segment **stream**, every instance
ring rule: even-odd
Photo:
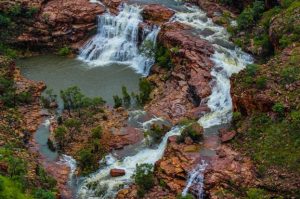
[[[145,56],[140,50],[137,44],[146,45],[147,41],[151,41],[152,45],[156,46],[156,38],[161,28],[154,26],[144,30],[142,41],[138,41],[138,25],[143,20],[141,16],[141,7],[135,4],[160,3],[176,11],[175,16],[170,20],[180,22],[193,27],[194,34],[212,43],[215,49],[215,53],[211,58],[215,65],[211,73],[213,80],[211,81],[212,93],[206,100],[211,112],[200,118],[198,122],[205,128],[204,138],[208,139],[213,136],[217,137],[219,129],[228,125],[232,117],[232,103],[230,93],[230,76],[240,71],[248,64],[252,62],[252,57],[243,52],[229,41],[229,35],[224,28],[216,25],[207,17],[205,13],[196,6],[186,5],[179,1],[171,0],[160,1],[156,0],[130,0],[128,4],[123,4],[120,8],[120,13],[116,16],[107,13],[98,17],[98,27],[97,34],[82,47],[77,59],[60,57],[52,55],[46,55],[20,60],[18,64],[22,66],[22,73],[30,79],[45,81],[48,87],[53,89],[57,93],[62,89],[75,85],[82,89],[83,93],[89,96],[102,96],[109,104],[113,104],[112,96],[121,93],[121,88],[124,84],[130,93],[138,91],[138,81],[140,77],[148,75],[151,67],[154,63],[154,58]],[[183,127],[175,126],[166,134],[160,144],[154,148],[150,148],[145,145],[138,150],[122,158],[116,158],[113,153],[105,157],[98,171],[86,177],[81,177],[76,191],[78,199],[99,198],[113,198],[118,190],[129,185],[132,181],[131,176],[135,173],[136,164],[148,163],[153,164],[162,157],[167,144],[168,137],[180,134]],[[187,194],[191,185],[196,185],[198,189],[198,198],[203,198],[204,171],[209,163],[202,161],[189,175],[183,195]],[[46,120],[37,131],[35,138],[41,146],[40,152],[52,160],[57,159],[57,154],[50,153],[45,147],[45,140],[49,135],[49,127]],[[109,173],[112,168],[125,169],[126,175],[119,177],[111,178]],[[205,148],[200,151],[202,156],[215,156],[215,148]],[[66,161],[74,173],[77,164],[71,157],[61,156]],[[152,119],[141,124],[140,129],[151,123]],[[154,119],[161,120],[159,117]]]

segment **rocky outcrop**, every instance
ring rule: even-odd
[[[223,188],[227,188],[233,186],[239,189],[242,187],[254,187],[258,185],[257,179],[256,179],[254,167],[250,159],[244,157],[240,154],[234,151],[227,146],[223,145],[217,151],[217,156],[213,157],[210,161],[210,165],[205,173],[205,189],[206,195],[210,198],[219,198],[218,195]],[[232,198],[232,194],[224,192],[224,198]]]
[[[162,24],[169,21],[170,19],[175,13],[174,11],[159,4],[151,4],[143,7],[142,16],[145,22],[148,23],[146,22],[153,24]]]
[[[171,56],[173,67],[167,71],[162,70],[163,66],[159,67],[153,67],[152,74],[148,79],[156,84],[156,88],[153,92],[152,95],[153,100],[146,106],[146,110],[155,115],[161,116],[175,123],[186,117],[196,119],[209,110],[203,102],[211,93],[211,88],[209,84],[211,79],[210,71],[214,65],[210,58],[214,51],[212,45],[196,36],[191,33],[191,28],[185,25],[178,23],[168,23],[162,26],[162,29],[159,34],[158,39],[158,43],[171,51]]]
[[[21,35],[20,34],[14,42],[19,45],[24,45],[32,48],[45,47],[56,48],[60,46],[73,44],[82,40],[88,37],[92,31],[96,29],[97,15],[101,14],[106,10],[100,5],[91,3],[87,0],[52,0],[48,1],[45,1],[34,20],[34,23],[27,26]]]
[[[127,2],[127,0],[103,0],[102,3],[108,8],[110,12],[114,14],[118,14],[119,10],[120,9],[118,9],[121,4],[125,2]]]

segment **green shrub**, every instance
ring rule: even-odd
[[[91,150],[92,149],[82,149],[79,153],[79,161],[78,159],[79,166],[82,170],[84,174],[89,173],[93,167],[94,163],[94,156]]]
[[[113,96],[114,102],[114,108],[118,108],[122,106],[122,100],[118,95],[114,95],[116,96]]]
[[[35,192],[34,197],[36,199],[54,199],[56,198],[54,194],[52,192],[44,190],[45,189],[39,189]]]
[[[196,122],[193,123],[185,127],[181,133],[181,135],[177,137],[177,142],[184,142],[185,138],[189,137],[195,142],[199,142],[203,137],[203,128]]]
[[[127,88],[124,86],[122,86],[122,91],[123,99],[123,103],[125,107],[129,107],[131,104],[131,98],[128,92],[127,93]]]
[[[14,181],[11,179],[0,175],[0,181],[2,185],[2,190],[0,190],[0,198],[3,199],[30,199],[33,198],[29,195],[27,195],[25,194],[20,186],[20,184],[15,181]]]
[[[281,0],[280,2],[282,7],[284,8],[288,8],[291,4],[292,6],[292,3],[296,0]]]
[[[38,176],[39,180],[45,188],[53,190],[55,187],[57,182],[56,181],[53,177],[48,175],[44,168],[40,166],[39,165],[36,169],[36,175]]]
[[[147,103],[150,99],[150,95],[152,91],[153,87],[152,89],[152,84],[145,78],[141,78],[139,82],[139,92],[141,92],[137,95],[133,94],[135,97],[138,105],[142,106]]]
[[[2,54],[8,57],[13,59],[17,57],[17,51],[16,51],[1,43],[0,44],[0,54]],[[1,16],[0,18],[0,24],[1,22]],[[1,23],[0,26],[1,28]]]
[[[248,7],[244,9],[242,13],[238,16],[237,21],[238,25],[238,29],[243,30],[244,30],[253,26],[256,21],[260,18],[265,8],[264,7],[264,3],[265,2],[256,0],[253,4],[252,7]]]
[[[258,88],[259,89],[265,89],[267,84],[267,78],[265,77],[260,77],[256,80],[256,84]]]
[[[12,6],[8,9],[8,15],[15,17],[19,15],[21,15],[21,10],[22,12],[20,4],[17,4]]]
[[[154,185],[154,178],[153,169],[153,165],[149,164],[142,164],[138,165],[137,163],[136,168],[136,172],[134,177],[135,181],[138,187],[138,193],[139,197],[142,197],[145,193],[147,191],[151,189]]]
[[[147,40],[143,42],[139,50],[140,50],[140,53],[146,57],[147,57],[151,58],[155,56],[155,46],[154,42],[150,41],[151,40]]]
[[[31,102],[32,100],[32,94],[29,92],[22,92],[17,95],[17,99],[18,103],[25,104],[27,104]]]
[[[260,67],[256,64],[248,64],[246,67],[246,71],[247,75],[254,77],[256,74],[259,68]]]
[[[171,51],[163,46],[161,45],[159,45],[156,50],[155,56],[155,60],[158,65],[164,68],[168,68],[168,69],[172,67],[173,65],[171,58]]]
[[[29,7],[31,8],[28,8],[25,15],[28,17],[32,17],[33,16],[37,13],[38,13],[39,9],[38,11],[38,8],[34,7]]]
[[[283,104],[279,102],[277,104],[276,102],[272,108],[272,110],[278,114],[280,116],[284,116],[285,110],[285,108]]]
[[[151,125],[150,129],[144,133],[146,137],[150,136],[153,140],[156,143],[160,141],[164,135],[169,129],[170,128],[164,125],[160,125],[162,126],[156,124],[152,124],[154,125]]]
[[[72,50],[68,47],[67,46],[60,48],[58,52],[59,55],[62,56],[69,56],[67,55],[71,54]]]
[[[67,128],[64,126],[59,126],[55,129],[54,134],[54,136],[57,143],[59,149],[62,149],[64,145],[66,140]]]
[[[270,198],[264,190],[256,188],[250,188],[247,192],[247,199],[266,199]]]
[[[221,3],[227,5],[233,5],[234,1],[235,0],[219,0],[220,2]]]
[[[95,139],[100,139],[102,136],[102,128],[103,127],[100,126],[96,127],[91,130],[92,134],[92,138]]]
[[[0,27],[8,27],[11,23],[11,22],[10,18],[4,15],[0,14]]]
[[[280,77],[281,77],[283,82],[281,83],[289,83],[287,84],[293,83],[299,79],[300,75],[299,76],[300,72],[300,71],[299,67],[292,66],[288,66],[284,68],[283,68],[280,73]]]

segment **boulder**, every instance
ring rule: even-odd
[[[218,132],[220,132],[221,142],[227,142],[233,139],[236,135],[236,131],[232,130],[234,131],[229,131],[226,129],[222,129]]]
[[[121,169],[111,169],[110,172],[111,177],[115,177],[124,176],[126,174],[125,170]]]
[[[144,6],[142,13],[143,19],[148,22],[155,24],[161,24],[169,21],[170,19],[175,13],[174,11],[159,4],[152,4]]]

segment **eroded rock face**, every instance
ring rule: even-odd
[[[38,46],[55,48],[57,44],[61,46],[64,44],[73,44],[80,41],[88,36],[92,31],[96,29],[97,15],[102,14],[105,10],[103,6],[96,4],[91,3],[87,0],[51,0],[44,3],[40,8],[38,16],[37,15],[34,22],[32,25],[28,26],[24,33],[18,36],[16,42],[18,44],[22,44],[28,46],[37,48]]]
[[[151,4],[143,7],[142,15],[145,22],[148,22],[156,24],[161,24],[169,21],[170,19],[175,13],[174,11],[159,4]]]
[[[126,4],[127,0],[102,0],[104,1],[100,1],[109,9],[110,12],[114,14],[118,14],[119,10],[120,9],[118,9],[121,4],[121,3],[125,2]]]
[[[148,79],[156,84],[156,88],[153,93],[153,100],[146,106],[146,110],[155,115],[157,115],[176,123],[181,119],[186,117],[196,119],[209,110],[207,106],[202,103],[204,99],[208,97],[211,93],[211,88],[209,84],[211,78],[210,71],[214,65],[210,58],[214,51],[212,45],[196,36],[192,36],[191,28],[185,25],[175,22],[177,23],[168,23],[163,26],[158,38],[160,44],[166,48],[171,50],[171,54],[173,66],[168,72],[164,71],[161,67],[153,67],[152,74]],[[162,74],[166,74],[167,72],[169,76],[166,81]]]

